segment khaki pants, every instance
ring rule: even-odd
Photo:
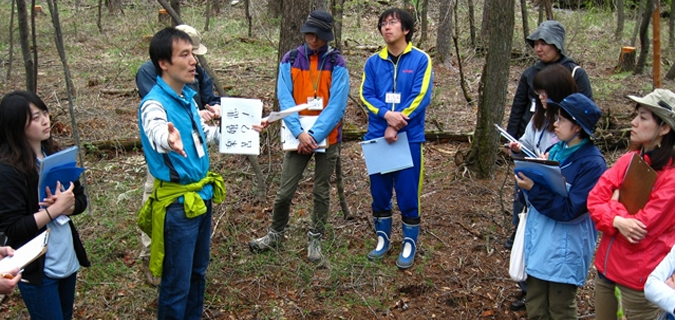
[[[565,319],[576,320],[578,316],[576,300],[577,286],[573,285],[546,281],[529,276],[526,281],[527,285],[527,292],[526,305],[527,315],[529,320],[537,319],[546,320],[561,320]]]
[[[660,309],[645,298],[643,291],[634,290],[618,284],[616,284],[603,276],[598,274],[595,281],[595,302],[596,320],[615,320],[618,318],[616,314],[618,310],[618,302],[614,294],[614,289],[617,285],[621,292],[621,299],[625,317],[630,320],[648,320],[657,319],[660,313]]]
[[[280,185],[275,199],[271,229],[276,232],[283,232],[289,220],[291,202],[294,196],[301,178],[311,158],[315,159],[314,185],[313,189],[314,205],[310,232],[323,234],[328,217],[330,194],[330,179],[335,170],[335,166],[339,153],[339,144],[335,144],[328,147],[324,153],[317,152],[307,155],[300,154],[295,151],[289,151],[285,153],[282,169]]]

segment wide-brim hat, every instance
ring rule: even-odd
[[[332,29],[334,20],[331,14],[325,11],[321,10],[315,10],[310,13],[306,21],[299,31],[302,33],[313,33],[317,35],[321,39],[327,42],[334,40],[334,37]]]
[[[591,138],[595,139],[594,131],[597,123],[601,116],[601,111],[597,105],[588,97],[580,93],[575,93],[568,96],[558,103],[550,99],[546,100],[548,104],[556,105],[566,111],[572,118]]]
[[[642,106],[650,110],[655,115],[665,122],[673,130],[675,130],[675,109],[675,95],[672,91],[665,89],[655,89],[654,91],[643,97],[639,97],[630,95],[628,97]]]
[[[206,46],[201,43],[201,36],[199,32],[194,28],[190,26],[186,25],[179,25],[175,27],[176,29],[184,32],[189,35],[192,41],[193,50],[193,54],[198,55],[202,55],[206,54],[208,50]]]
[[[560,22],[553,20],[548,20],[541,23],[536,30],[526,37],[526,40],[529,45],[534,48],[534,45],[537,40],[542,40],[546,43],[555,46],[559,50],[561,54],[565,54],[564,46],[565,34],[566,32],[564,26]]]

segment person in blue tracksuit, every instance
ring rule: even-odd
[[[414,167],[384,174],[379,173],[370,175],[373,217],[378,241],[376,248],[367,254],[369,260],[379,260],[392,248],[390,240],[392,225],[392,196],[395,188],[397,196],[397,203],[402,214],[403,230],[403,239],[402,250],[396,262],[399,269],[407,269],[413,265],[420,228],[420,198],[423,175],[423,154],[425,111],[431,100],[433,77],[432,62],[427,54],[412,45],[413,19],[409,13],[397,8],[384,11],[379,17],[378,28],[387,45],[382,51],[373,55],[366,61],[360,92],[361,99],[369,110],[368,129],[364,139],[368,140],[384,137],[389,144],[398,140],[398,134],[406,132]]]
[[[594,128],[601,115],[601,111],[594,102],[581,93],[574,93],[559,103],[548,100],[548,104],[559,106],[559,116],[554,125],[556,135],[560,141],[551,147],[547,153],[548,159],[559,162],[561,171],[567,185],[568,195],[561,195],[552,191],[548,186],[542,183],[536,183],[523,172],[516,174],[517,184],[525,191],[529,209],[526,223],[524,249],[528,291],[526,305],[528,319],[577,319],[576,293],[578,287],[585,283],[595,248],[597,233],[586,206],[588,193],[595,185],[606,168],[605,160],[597,147],[592,141]]]

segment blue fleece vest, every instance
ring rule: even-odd
[[[140,134],[146,160],[151,174],[159,180],[187,184],[198,182],[206,177],[210,165],[206,141],[197,108],[193,99],[196,92],[185,85],[182,92],[182,98],[178,96],[172,88],[158,76],[157,83],[141,102],[138,112]],[[174,124],[181,134],[181,138],[187,158],[175,152],[159,153],[154,149],[145,133],[141,119],[141,106],[148,100],[158,101],[166,111],[168,121]],[[201,139],[204,156],[200,159],[192,136],[195,130]],[[211,199],[213,195],[212,185],[207,185],[198,194],[205,200]]]

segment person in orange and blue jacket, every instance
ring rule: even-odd
[[[372,55],[365,63],[360,96],[369,111],[368,128],[364,141],[384,137],[389,144],[396,142],[399,134],[406,133],[413,162],[413,167],[385,174],[378,173],[370,175],[372,201],[372,208],[377,239],[377,247],[366,255],[371,260],[379,260],[391,249],[392,209],[393,190],[396,190],[397,203],[402,215],[403,229],[403,237],[402,250],[396,262],[400,270],[410,268],[413,264],[418,242],[421,218],[420,198],[423,175],[423,144],[425,140],[425,111],[431,101],[433,77],[432,60],[426,53],[412,45],[413,27],[414,22],[412,16],[406,11],[396,8],[385,10],[379,17],[378,28],[387,45],[381,52]]]
[[[341,139],[341,121],[346,108],[349,89],[349,76],[345,61],[339,52],[327,44],[334,39],[332,30],[333,18],[328,12],[317,10],[310,13],[305,23],[300,30],[304,35],[305,43],[285,54],[280,64],[277,88],[277,95],[281,111],[305,103],[309,104],[309,108],[284,118],[285,125],[300,142],[297,151],[286,151],[284,158],[280,184],[274,204],[272,224],[266,236],[249,241],[249,248],[253,253],[262,252],[277,247],[283,238],[283,233],[289,221],[290,205],[310,158],[315,157],[314,185],[313,189],[314,205],[311,225],[308,234],[308,250],[307,257],[309,261],[318,262],[323,259],[320,241],[327,224],[330,195],[330,178],[334,171],[339,152],[339,143]],[[300,116],[319,116],[310,128],[303,128],[300,122]],[[327,139],[328,147],[324,149],[319,149],[319,142]],[[264,128],[268,123],[263,123]]]
[[[636,116],[631,123],[630,141],[632,150],[620,157],[609,170],[605,172],[588,196],[588,209],[597,229],[603,233],[596,253],[595,264],[598,274],[595,283],[595,293],[596,319],[616,319],[616,314],[619,306],[614,294],[616,286],[621,290],[621,304],[627,319],[656,319],[660,311],[658,307],[646,299],[644,290],[648,277],[675,244],[675,129],[675,95],[671,90],[657,89],[644,97],[629,96],[636,104]],[[645,206],[634,214],[630,214],[624,205],[618,201],[622,184],[632,158],[637,151],[656,172],[657,177]]]

